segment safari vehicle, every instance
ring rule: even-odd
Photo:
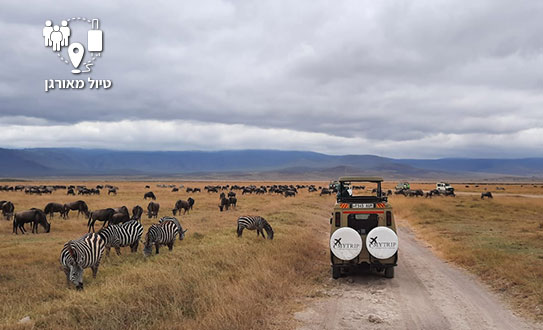
[[[330,221],[331,228],[330,233],[330,244],[332,276],[335,279],[357,267],[367,267],[371,270],[384,273],[386,278],[394,278],[394,268],[397,264],[398,256],[398,240],[392,207],[389,205],[387,196],[382,196],[381,189],[382,178],[372,177],[339,177],[337,188],[337,200]],[[350,188],[353,183],[364,182],[376,187],[375,195],[355,196]]]
[[[449,183],[443,182],[438,182],[436,185],[436,190],[440,192],[441,193],[454,193],[454,189]]]
[[[410,188],[410,184],[407,182],[401,182],[397,184],[395,188],[396,191],[409,190]]]

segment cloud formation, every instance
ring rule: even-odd
[[[210,1],[198,1],[138,3],[97,1],[79,4],[68,1],[5,1],[0,6],[0,42],[5,45],[0,66],[0,112],[3,132],[0,147],[66,146],[158,150],[271,148],[321,151],[331,153],[367,153],[398,157],[483,156],[496,157],[543,156],[540,139],[543,126],[543,5],[536,1],[516,3],[503,0],[485,0],[474,3],[449,0],[323,1]],[[43,79],[71,79],[70,71],[42,45],[41,25],[45,19],[60,20],[75,15],[101,18],[107,48],[91,74],[94,79],[112,79],[115,85],[108,91],[43,91]]]

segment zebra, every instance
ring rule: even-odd
[[[273,239],[274,233],[272,228],[268,222],[263,218],[259,216],[240,216],[237,221],[237,233],[238,237],[241,237],[244,229],[253,230],[257,229],[257,238],[261,233],[263,238],[266,238],[263,231],[264,229],[268,235],[268,239]]]
[[[182,230],[182,228],[177,219],[173,217],[164,217],[160,219],[159,224],[154,224],[149,228],[145,239],[143,252],[145,256],[150,256],[152,252],[152,245],[155,244],[156,253],[159,254],[159,245],[167,245],[170,251],[172,250],[176,236],[179,234],[179,239],[181,240],[184,238],[186,230]]]
[[[90,267],[93,273],[93,277],[95,279],[98,269],[105,247],[105,241],[100,235],[93,233],[89,233],[76,240],[72,240],[65,243],[60,255],[60,263],[66,275],[68,284],[73,283],[76,287],[76,289],[81,290],[83,289],[83,269]]]
[[[118,256],[120,253],[120,247],[130,246],[132,252],[137,252],[138,245],[143,233],[143,227],[138,220],[130,220],[123,224],[117,225],[112,225],[102,229],[97,233],[105,240],[106,254],[109,257],[110,248],[114,247]]]

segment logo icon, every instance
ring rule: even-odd
[[[61,21],[61,25],[54,25],[51,20],[46,20],[45,25],[43,28],[44,46],[51,49],[59,58],[64,63],[73,65],[72,73],[75,74],[91,72],[91,66],[93,66],[96,59],[101,56],[103,49],[103,32],[100,28],[99,23],[99,19],[89,19],[82,17],[73,17]],[[70,38],[74,39],[72,25],[74,29],[80,23],[89,24],[87,35],[87,42],[86,46],[79,42],[74,42],[70,43]],[[67,48],[67,57],[63,53],[63,49]],[[86,55],[88,55],[87,61],[84,61]],[[83,66],[83,71],[79,68]],[[65,58],[69,58],[69,61]]]

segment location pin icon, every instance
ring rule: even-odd
[[[68,50],[68,54],[71,61],[75,69],[71,71],[72,73],[77,74],[81,72],[78,68],[84,56],[85,49],[83,45],[80,43],[75,42],[70,44]]]

